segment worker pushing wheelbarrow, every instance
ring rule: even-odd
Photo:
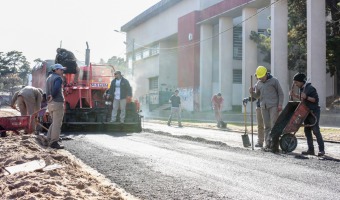
[[[308,149],[307,151],[303,151],[302,154],[307,155],[315,155],[314,150],[313,140],[312,133],[316,136],[317,142],[319,146],[319,151],[318,156],[322,156],[325,154],[324,147],[324,143],[320,131],[319,124],[320,112],[319,99],[318,94],[316,90],[311,84],[307,82],[305,74],[301,73],[297,73],[293,79],[292,89],[290,92],[291,101],[294,97],[300,100],[296,102],[290,101],[282,112],[279,116],[274,126],[271,131],[272,143],[272,152],[278,152],[278,146],[279,144],[283,152],[290,152],[294,151],[297,146],[297,140],[295,134],[301,126],[304,126],[304,131],[307,139]],[[293,89],[296,85],[299,89],[299,94],[295,94]]]
[[[281,113],[278,118],[274,126],[271,131],[272,143],[273,147],[272,148],[273,152],[277,152],[278,148],[277,144],[279,139],[279,144],[283,152],[291,152],[295,150],[297,146],[297,139],[295,135],[301,126],[310,127],[314,126],[317,122],[317,118],[309,109],[303,101],[290,101]],[[313,119],[314,123],[312,124],[302,124],[309,115],[315,119]]]

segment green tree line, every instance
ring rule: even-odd
[[[295,70],[301,72],[306,72],[307,64],[307,17],[306,0],[288,0],[288,70]],[[327,60],[326,72],[333,76],[335,75],[340,76],[340,14],[340,0],[325,0],[326,6],[325,18],[327,19],[326,26],[326,62]],[[260,34],[252,31],[250,38],[258,44],[258,48],[265,56],[263,60],[270,63],[270,57],[271,43],[270,30],[268,30],[268,35]],[[340,85],[338,80],[338,89]],[[326,66],[319,66],[323,68]]]
[[[8,52],[0,52],[0,77],[1,75],[0,84],[0,90],[3,91],[12,91],[14,86],[22,85],[26,85],[28,80],[27,81],[27,76],[30,72],[31,74],[30,64],[22,53],[23,52],[15,51],[12,51]]]

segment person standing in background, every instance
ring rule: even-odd
[[[172,118],[174,114],[177,114],[178,124],[179,127],[183,127],[181,123],[181,100],[179,96],[178,97],[179,90],[175,90],[175,92],[171,97],[169,100],[169,101],[171,104],[171,113],[168,120],[167,125],[170,126],[171,124]]]
[[[220,93],[213,95],[213,96],[211,100],[212,104],[212,108],[213,108],[215,114],[215,118],[217,122],[217,127],[221,127],[223,122],[222,119],[221,113],[224,100],[221,94],[222,93]]]

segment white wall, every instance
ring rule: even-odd
[[[179,18],[195,10],[199,10],[199,1],[195,0],[185,0],[178,3],[172,7],[165,11],[150,19],[144,23],[138,26],[127,33],[127,41],[132,41],[130,40],[135,39],[135,44],[136,42],[135,48],[138,48],[138,45],[148,45],[154,41],[158,41],[177,33],[178,31],[178,18]]]

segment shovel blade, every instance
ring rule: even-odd
[[[251,146],[250,141],[248,134],[243,134],[245,135],[242,135],[243,146],[246,147],[247,147]]]

